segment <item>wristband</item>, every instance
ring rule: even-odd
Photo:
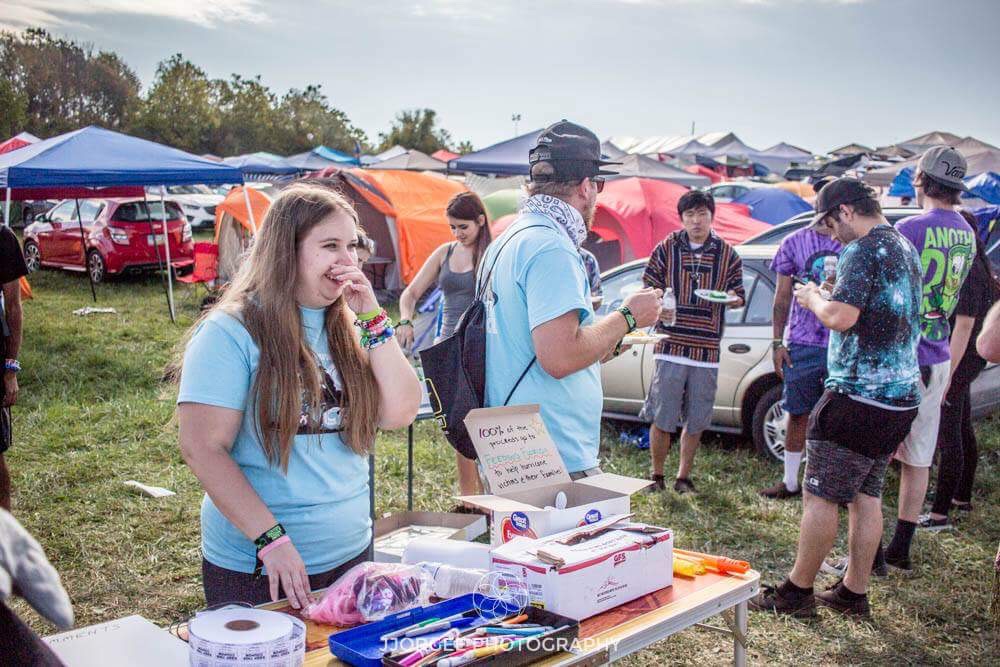
[[[403,326],[408,326],[413,327],[413,325],[410,319],[403,319],[405,320],[401,320],[396,324],[396,328]]]
[[[260,560],[270,551],[284,544],[291,542],[289,535],[283,535],[257,551],[257,556]]]
[[[621,306],[615,310],[624,316],[628,327],[628,333],[635,331],[637,327],[636,321],[630,309],[626,306]]]
[[[782,339],[774,339],[772,342],[772,350],[776,350],[785,346]]]
[[[4,369],[5,371],[14,373],[15,375],[21,371],[21,366],[19,362],[15,359],[5,359]]]
[[[262,574],[263,564],[261,557],[261,552],[269,545],[288,535],[281,523],[277,523],[254,540],[254,544],[256,549],[256,561],[253,576],[256,578],[260,578]]]
[[[358,314],[357,316],[357,320],[363,323],[373,320],[379,316],[384,310],[380,307],[376,307],[375,309],[367,312]]]

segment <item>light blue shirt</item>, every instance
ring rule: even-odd
[[[486,406],[500,406],[535,354],[531,333],[533,329],[568,312],[577,311],[581,326],[591,323],[594,319],[587,276],[582,258],[566,233],[547,217],[529,213],[519,217],[501,237],[491,244],[480,265],[481,272],[488,271],[498,250],[512,233],[527,226],[542,225],[546,228],[527,229],[510,238],[496,262],[491,281],[495,300],[487,293],[486,379]],[[508,405],[539,404],[544,422],[560,453],[569,473],[597,467],[603,398],[599,362],[559,380],[552,377],[536,361],[509,401]]]
[[[369,543],[371,530],[367,458],[354,453],[331,428],[339,427],[339,408],[324,405],[323,433],[295,435],[286,473],[269,463],[256,432],[256,412],[250,395],[259,360],[259,349],[241,322],[226,313],[215,312],[197,329],[186,350],[177,403],[192,402],[244,411],[242,423],[230,453],[257,494],[287,531],[310,575],[329,571],[361,553]],[[233,571],[250,573],[254,571],[256,551],[252,541],[224,517],[206,493],[201,510],[203,556],[214,565]],[[328,350],[323,322],[325,310],[300,308],[304,335],[339,392],[341,383]]]

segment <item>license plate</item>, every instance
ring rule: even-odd
[[[151,235],[147,235],[147,244],[151,246],[156,245],[165,245],[165,236],[162,234],[158,234],[154,235],[150,234]]]

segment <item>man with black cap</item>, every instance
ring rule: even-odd
[[[487,306],[486,367],[486,406],[539,403],[542,418],[573,479],[599,473],[598,452],[603,396],[598,362],[614,355],[626,333],[652,325],[659,313],[660,291],[646,288],[628,297],[616,311],[595,322],[586,270],[578,249],[589,232],[598,192],[603,188],[602,167],[613,163],[602,160],[599,139],[587,129],[565,120],[544,129],[529,154],[530,171],[529,196],[510,228],[490,245],[480,265],[478,280]]]
[[[803,483],[804,504],[797,557],[789,577],[779,586],[767,588],[751,602],[755,608],[802,616],[814,616],[817,603],[849,615],[868,615],[869,609],[866,593],[872,565],[882,532],[881,496],[885,472],[898,441],[910,430],[920,399],[920,375],[916,357],[921,293],[921,261],[914,247],[884,220],[875,192],[855,179],[841,177],[825,186],[818,195],[813,226],[826,227],[845,246],[838,261],[835,286],[831,295],[812,282],[796,290],[795,298],[830,330],[826,391],[811,413],[807,435],[807,465]],[[849,513],[849,565],[843,578],[827,591],[813,595],[813,581],[835,539],[838,526],[838,505],[847,504]]]
[[[937,442],[942,402],[950,382],[952,368],[949,341],[951,334],[949,321],[958,303],[960,290],[970,271],[976,247],[975,232],[956,210],[961,193],[967,189],[963,181],[966,171],[966,160],[957,150],[943,145],[930,147],[919,160],[914,178],[918,204],[924,209],[924,213],[897,222],[896,229],[915,246],[922,260],[923,292],[920,313],[921,336],[917,353],[921,374],[921,406],[911,430],[894,455],[901,464],[897,526],[893,538],[884,553],[887,564],[906,571],[911,570],[910,545],[920,517]],[[924,527],[935,527],[935,522],[923,516]],[[938,519],[937,524],[946,524],[948,519]]]

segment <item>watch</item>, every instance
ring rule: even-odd
[[[782,339],[774,339],[772,342],[772,350],[776,350],[785,346]]]
[[[5,359],[4,370],[14,373],[15,375],[21,371],[21,366],[17,359]]]
[[[628,328],[628,333],[635,331],[637,327],[636,321],[630,309],[626,306],[621,306],[615,310],[622,314],[626,321]]]

